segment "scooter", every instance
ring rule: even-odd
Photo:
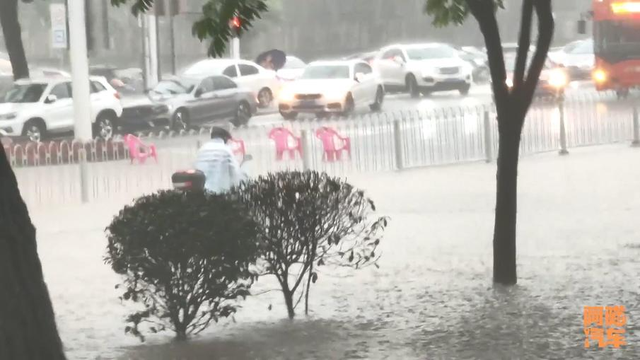
[[[206,178],[205,174],[201,171],[194,169],[185,170],[176,172],[172,174],[172,180],[173,188],[179,190],[203,190],[206,182]],[[252,154],[245,154],[240,165],[241,168],[245,164],[253,159]]]

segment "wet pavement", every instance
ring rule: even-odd
[[[495,164],[480,163],[350,177],[350,181],[366,190],[378,204],[379,212],[392,218],[382,246],[380,268],[336,272],[325,268],[312,292],[311,315],[288,322],[280,294],[272,292],[248,299],[234,319],[212,325],[204,334],[183,345],[172,342],[169,334],[150,337],[145,345],[123,334],[126,309],[117,299],[118,293],[113,287],[118,279],[102,261],[106,242],[102,231],[121,204],[113,203],[38,210],[32,215],[39,230],[39,249],[62,336],[70,359],[426,359],[640,359],[638,324],[640,313],[638,290],[640,243],[640,192],[637,180],[640,175],[640,151],[626,145],[581,148],[564,157],[549,153],[521,159],[518,255],[519,285],[509,289],[493,287],[491,281],[493,212],[495,192]],[[584,349],[583,306],[623,305],[627,307],[626,347],[622,349]],[[273,288],[276,283],[267,277],[254,286],[254,293]]]

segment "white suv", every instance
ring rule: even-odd
[[[18,80],[0,99],[0,129],[10,136],[24,136],[33,141],[40,141],[51,133],[59,133],[73,131],[75,121],[72,94],[71,78],[56,78],[30,79]],[[112,137],[117,122],[123,111],[118,92],[111,87],[104,77],[90,77],[93,136],[107,139]]]
[[[448,91],[457,90],[463,95],[468,94],[472,81],[472,66],[460,58],[455,48],[445,44],[429,43],[430,44],[396,45],[383,48],[373,62],[374,67],[381,76],[387,91],[406,91],[413,97],[418,97],[421,92],[428,93],[440,91]]]

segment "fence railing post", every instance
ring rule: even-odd
[[[638,107],[634,106],[633,111],[633,136],[632,147],[640,147],[640,120],[638,111]]]
[[[82,203],[85,204],[89,202],[89,194],[88,173],[88,169],[86,149],[84,143],[82,147],[79,151],[79,159],[80,177],[81,197]]]
[[[307,129],[301,129],[301,149],[302,165],[303,171],[307,171],[311,170],[311,156],[312,152],[310,144],[309,133]]]
[[[400,119],[396,118],[393,122],[394,147],[395,159],[396,170],[400,171],[404,169],[403,147],[401,130],[401,126]]]
[[[559,118],[560,123],[559,136],[560,146],[559,155],[565,155],[569,154],[567,147],[567,138],[565,122],[565,112],[564,99],[560,98],[558,101],[558,107],[560,119]]]
[[[493,140],[491,124],[490,113],[487,109],[484,113],[484,132],[485,152],[486,162],[489,163],[493,161]]]

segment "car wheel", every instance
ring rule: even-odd
[[[375,112],[381,111],[384,99],[384,90],[380,87],[378,87],[376,94],[375,101],[374,103],[370,105],[370,109]]]
[[[28,138],[30,141],[37,142],[44,140],[46,133],[46,128],[43,122],[39,120],[29,120],[24,124],[22,135]]]
[[[104,140],[108,140],[112,138],[114,134],[115,124],[115,120],[114,115],[107,113],[99,115],[93,127],[93,138],[99,138]]]
[[[470,91],[471,85],[469,84],[470,85],[465,85],[465,86],[459,89],[459,93],[464,96],[468,95]]]
[[[236,127],[248,124],[248,123],[252,115],[250,107],[245,101],[239,103],[236,112],[234,119],[230,122]]]
[[[294,120],[297,118],[298,114],[297,112],[291,112],[287,113],[283,112],[280,112],[281,116],[286,120]]]
[[[263,88],[258,94],[258,102],[259,107],[264,108],[269,107],[273,100],[273,95],[270,89],[266,88]]]
[[[411,74],[407,76],[406,81],[406,89],[412,98],[417,98],[420,96],[420,92],[418,86],[417,81],[414,75],[412,74]]]
[[[353,98],[351,94],[348,94],[346,100],[345,98],[345,103],[344,108],[342,114],[344,116],[348,116],[354,112],[355,108],[355,103]]]
[[[176,111],[176,112],[173,116],[171,124],[171,129],[175,131],[180,131],[185,130],[185,131],[189,129],[189,121],[187,112],[183,109],[180,109]]]

